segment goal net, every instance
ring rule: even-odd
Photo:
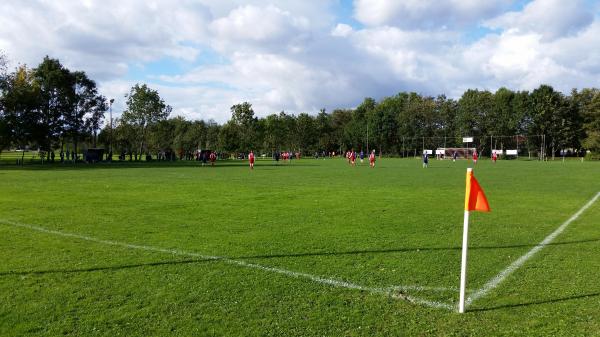
[[[460,147],[462,148],[439,148],[436,150],[436,154],[438,154],[444,159],[452,159],[454,154],[455,152],[456,154],[457,159],[469,159],[473,157],[473,154],[476,150],[476,148],[464,148]]]

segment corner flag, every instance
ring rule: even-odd
[[[490,208],[486,197],[483,190],[476,179],[473,174],[472,169],[468,169],[467,172],[466,182],[465,205],[465,211],[473,211],[490,212]]]
[[[474,176],[471,168],[468,168],[466,178],[465,202],[463,236],[461,271],[460,288],[459,309],[459,313],[464,313],[465,309],[465,297],[466,279],[467,257],[468,237],[468,233],[469,211],[475,211],[490,212],[490,208],[486,197],[481,187]]]

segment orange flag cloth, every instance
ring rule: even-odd
[[[466,183],[465,206],[465,211],[473,211],[490,212],[490,208],[486,197],[483,190],[474,176],[472,170],[467,171]]]

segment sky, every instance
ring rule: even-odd
[[[125,95],[135,83],[148,83],[173,109],[173,115],[222,123],[230,118],[232,104],[251,102],[257,117],[279,112],[316,114],[320,109],[354,108],[366,97],[378,99],[405,91],[459,98],[466,89],[496,90],[501,87],[517,90],[532,90],[544,83],[568,94],[572,88],[600,87],[600,1],[582,0],[353,0],[125,0],[2,0],[0,4],[0,47],[14,68],[22,63],[34,68],[46,55],[58,59],[71,70],[83,70],[98,83],[100,93],[115,100],[113,112],[116,117],[125,107]]]

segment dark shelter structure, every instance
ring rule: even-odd
[[[87,150],[85,154],[85,161],[88,163],[95,163],[101,161],[104,156],[104,151],[106,151],[102,148],[91,148]]]

